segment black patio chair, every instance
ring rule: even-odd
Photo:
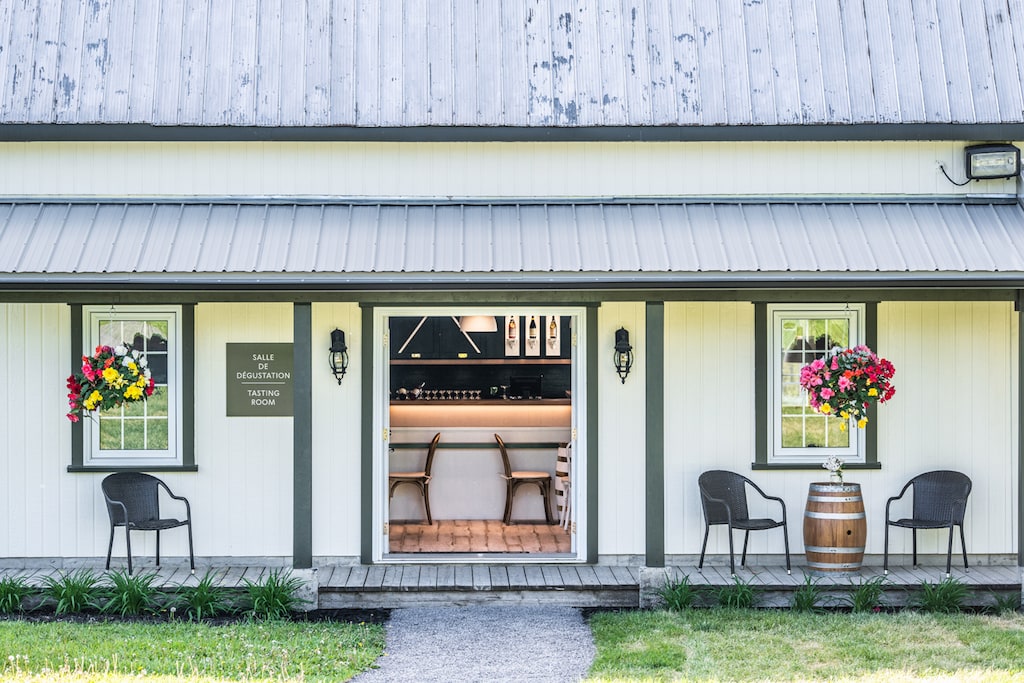
[[[175,495],[163,481],[151,475],[138,472],[122,472],[109,475],[102,481],[101,485],[110,521],[110,537],[106,565],[109,571],[115,527],[125,528],[128,572],[133,573],[130,531],[156,531],[156,565],[160,566],[160,531],[183,526],[188,529],[190,567],[194,574],[195,568],[190,506],[186,498]],[[183,502],[185,507],[185,519],[161,518],[159,508],[159,491],[161,487],[171,499]]]
[[[728,525],[731,574],[735,576],[733,529],[739,529],[745,532],[741,563],[744,567],[750,531],[774,529],[781,526],[783,530],[787,573],[791,573],[791,567],[788,540],[788,529],[785,503],[781,498],[767,495],[752,481],[737,473],[721,470],[713,470],[702,473],[698,480],[705,523],[705,531],[698,568],[702,568],[711,525]],[[777,520],[770,518],[749,518],[746,489],[749,484],[763,499],[779,502],[782,510],[782,520]]]
[[[905,484],[899,495],[889,498],[886,504],[883,570],[884,574],[888,573],[889,526],[912,529],[912,565],[917,568],[917,529],[949,529],[947,555],[946,576],[951,577],[951,560],[954,527],[959,526],[965,571],[969,571],[963,526],[967,500],[972,488],[972,483],[969,477],[957,471],[941,470],[919,474]],[[892,520],[890,516],[890,507],[893,502],[902,498],[912,486],[912,517]]]

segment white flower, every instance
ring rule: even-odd
[[[823,468],[834,473],[841,472],[843,465],[843,461],[836,456],[831,456],[826,459],[822,465]]]
[[[128,348],[123,345],[118,345],[114,350],[114,354],[119,357],[124,356],[128,353]]]
[[[146,368],[148,366],[148,362],[145,356],[143,355],[138,361],[138,365],[142,368]]]

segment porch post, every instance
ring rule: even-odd
[[[1018,379],[1018,416],[1017,420],[1018,428],[1018,486],[1017,490],[1018,502],[1018,567],[1024,568],[1024,290],[1017,290],[1015,309],[1018,315]]]
[[[665,567],[665,537],[664,532],[665,500],[664,435],[664,376],[665,372],[664,349],[664,302],[648,302],[646,306],[646,339],[645,362],[646,392],[646,455],[645,468],[646,490],[646,531],[645,566],[658,568]]]
[[[312,405],[311,312],[311,303],[293,303],[294,395],[293,428],[293,567],[299,569],[312,568]]]

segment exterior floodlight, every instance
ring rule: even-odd
[[[1020,175],[1020,149],[1010,144],[987,144],[973,146],[965,148],[965,166],[967,178],[973,180],[1011,178]]]

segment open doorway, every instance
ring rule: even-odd
[[[586,452],[581,440],[584,390],[581,386],[583,309],[541,308],[527,310],[397,309],[375,311],[375,327],[383,340],[375,381],[375,417],[385,437],[374,459],[374,510],[384,532],[375,544],[375,559],[422,561],[431,555],[453,561],[575,561],[586,555],[583,546],[585,480]]]

